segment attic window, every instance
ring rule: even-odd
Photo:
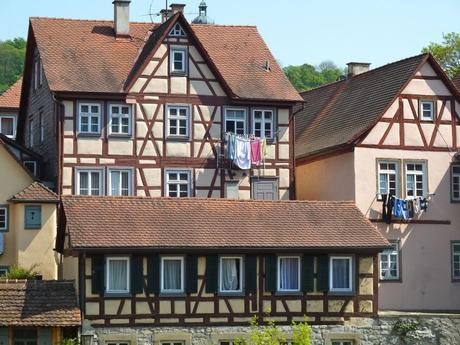
[[[184,31],[179,23],[176,23],[176,24],[172,30],[171,29],[170,36],[178,37],[182,37],[185,36],[185,32]]]

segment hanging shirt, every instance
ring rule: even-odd
[[[234,163],[241,169],[245,170],[249,170],[251,167],[251,149],[250,142],[248,139],[244,139],[239,137],[236,138],[236,143],[235,148],[236,146]]]
[[[258,139],[254,139],[250,141],[251,148],[251,152],[252,164],[256,165],[257,166],[261,164],[261,141]]]
[[[265,158],[267,155],[267,142],[266,138],[263,138],[261,142],[261,154],[263,159],[265,160]]]
[[[426,211],[427,211],[428,205],[428,200],[425,198],[421,198],[420,201],[420,206],[421,210]]]
[[[234,161],[235,160],[236,142],[236,137],[234,134],[230,134],[228,135],[227,146],[227,157],[230,161]]]
[[[403,212],[402,207],[403,206],[402,204],[403,200],[396,198],[395,197],[394,206],[394,213],[395,217],[401,218],[403,215],[402,210]]]
[[[389,203],[390,201],[390,199],[388,199],[388,195],[387,194],[383,194],[382,197],[382,220],[387,221],[388,216],[387,215],[387,198]]]
[[[402,217],[405,221],[406,220],[410,219],[409,209],[408,205],[408,201],[406,200],[401,200],[401,211]]]
[[[387,206],[387,224],[391,224],[394,206],[394,200],[395,200],[393,196],[392,195],[388,195]]]
[[[415,199],[414,200],[414,205],[413,203],[414,209],[414,214],[418,215],[419,214],[421,213],[420,199],[419,197]]]

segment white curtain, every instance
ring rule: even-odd
[[[332,269],[333,279],[333,288],[338,289],[350,289],[350,281],[349,276],[350,272],[349,261],[348,259],[333,259],[333,265]]]
[[[280,258],[280,288],[283,290],[295,290],[299,289],[299,281],[298,277],[299,269],[298,265],[299,263],[298,258]]]
[[[181,290],[181,260],[165,260],[163,263],[163,290]]]
[[[119,190],[120,182],[120,173],[117,171],[112,171],[111,174],[111,194],[114,196],[120,196],[120,188]]]
[[[127,260],[109,260],[109,290],[116,291],[128,291],[127,270]]]
[[[228,291],[239,290],[240,286],[239,285],[239,259],[229,259],[225,258],[227,259],[222,259],[222,285],[221,289],[224,291]]]

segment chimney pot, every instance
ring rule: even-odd
[[[174,15],[179,12],[183,13],[186,5],[184,4],[174,3],[170,5],[171,11],[172,11],[172,15]]]
[[[348,70],[348,76],[352,77],[369,71],[370,69],[370,63],[352,62],[348,63],[347,62]]]
[[[113,0],[114,10],[114,29],[116,37],[125,37],[129,36],[129,8],[131,0]]]

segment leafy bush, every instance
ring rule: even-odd
[[[30,280],[34,279],[41,274],[35,270],[38,265],[37,264],[33,265],[32,265],[29,269],[22,267],[18,265],[12,265],[9,270],[5,275],[1,276],[1,278],[6,279],[25,279]]]
[[[65,338],[59,342],[59,345],[78,345],[81,343],[78,340],[78,338]]]
[[[404,338],[405,337],[409,334],[414,332],[418,330],[420,326],[420,324],[416,321],[407,320],[403,320],[399,319],[394,325],[393,328],[393,332],[395,333],[399,336]]]

